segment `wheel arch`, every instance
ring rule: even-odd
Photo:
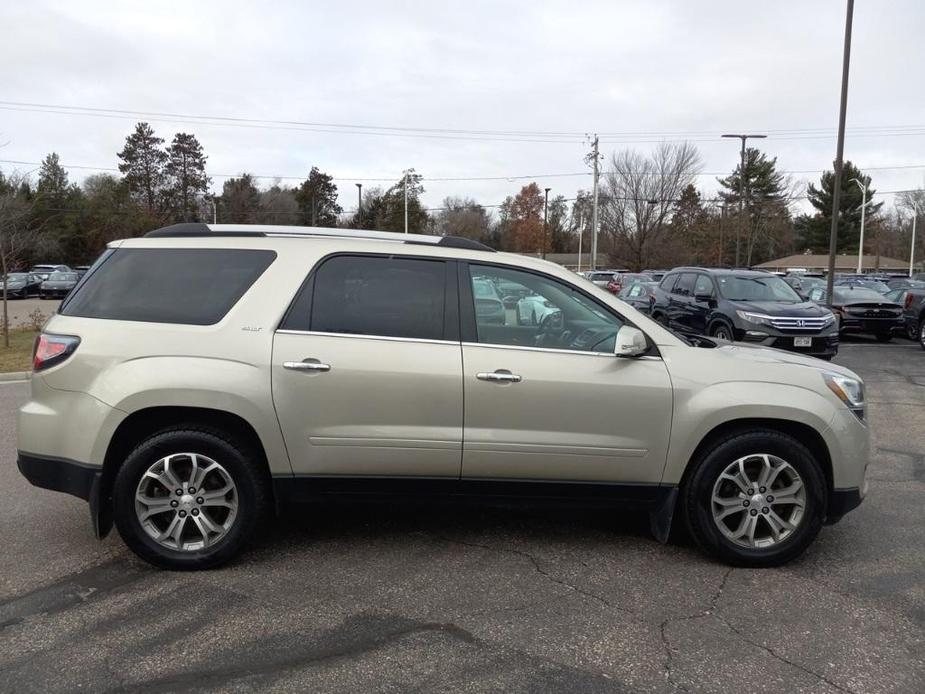
[[[828,497],[834,489],[834,477],[831,454],[823,436],[810,425],[798,421],[770,418],[741,418],[724,422],[711,429],[700,441],[694,450],[683,473],[679,486],[683,488],[698,464],[706,454],[708,450],[718,442],[746,431],[760,429],[769,430],[789,435],[804,445],[819,463],[825,477]]]
[[[715,314],[709,318],[707,325],[707,331],[708,335],[712,335],[712,332],[716,325],[722,324],[728,327],[733,338],[735,337],[735,327],[733,323],[729,318],[722,314]]]
[[[171,426],[180,424],[203,427],[225,432],[247,446],[257,458],[257,463],[269,479],[271,475],[266,450],[255,428],[244,418],[228,411],[201,407],[177,406],[153,406],[134,411],[122,420],[111,436],[104,458],[98,487],[96,503],[91,502],[91,509],[94,515],[94,524],[98,538],[104,538],[112,528],[112,489],[117,472],[127,456],[140,441],[155,433]]]

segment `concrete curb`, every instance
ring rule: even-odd
[[[32,371],[27,371],[25,372],[12,372],[0,373],[0,383],[27,380],[31,379]]]

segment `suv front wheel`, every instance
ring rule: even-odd
[[[824,519],[826,503],[826,482],[819,465],[807,448],[791,436],[772,430],[750,430],[721,441],[705,452],[682,490],[683,515],[691,535],[700,546],[724,561],[738,566],[765,567],[783,564],[801,554],[819,532]]]
[[[169,569],[203,569],[219,566],[238,554],[251,539],[270,506],[268,482],[254,463],[254,455],[243,446],[221,432],[192,426],[180,426],[161,431],[142,441],[128,456],[116,476],[113,492],[114,518],[120,534],[130,549],[149,563]]]

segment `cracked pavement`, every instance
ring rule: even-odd
[[[15,469],[15,409],[27,396],[27,384],[0,385],[0,483],[5,492],[0,512],[0,692],[257,691],[376,692],[804,692],[817,693],[925,692],[925,352],[905,340],[882,346],[859,338],[844,346],[837,361],[858,371],[867,381],[873,435],[869,497],[840,523],[826,528],[804,557],[781,569],[736,570],[709,560],[683,541],[661,546],[648,536],[645,517],[601,511],[392,505],[306,509],[289,516],[239,561],[222,570],[195,574],[158,572],[135,560],[115,533],[100,544],[93,539],[85,502],[28,486]]]

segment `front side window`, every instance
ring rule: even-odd
[[[696,279],[696,275],[693,273],[683,273],[680,277],[672,292],[677,295],[686,296],[692,296],[694,286]]]
[[[694,296],[701,297],[708,296],[712,297],[714,292],[713,282],[709,276],[705,275],[698,275],[694,290]]]
[[[447,267],[445,262],[434,260],[371,256],[336,256],[323,262],[315,272],[310,292],[303,291],[294,304],[282,327],[320,332],[419,339],[444,339]]]
[[[567,284],[545,276],[508,268],[471,264],[469,268],[478,343],[613,353],[616,333],[623,323],[599,304]],[[485,286],[493,287],[495,292],[489,292]]]

